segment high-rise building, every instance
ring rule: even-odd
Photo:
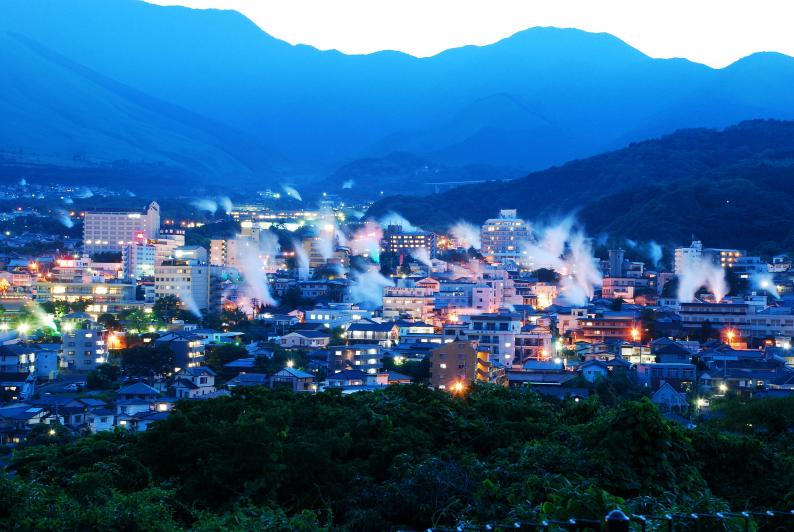
[[[175,258],[166,260],[160,265],[155,267],[155,294],[158,299],[169,296],[174,296],[182,302],[186,310],[202,312],[206,311],[210,305],[210,267],[206,259],[206,250],[197,246],[177,248],[174,253]]]
[[[680,275],[689,264],[693,264],[701,260],[703,252],[703,247],[701,241],[693,241],[689,247],[676,248],[674,256],[674,270],[676,275]]]
[[[618,278],[623,277],[624,261],[624,250],[620,249],[613,249],[609,251],[609,272],[608,270],[609,277],[614,277]]]
[[[238,261],[237,240],[233,239],[212,239],[210,242],[210,264],[214,266],[221,266],[225,267],[238,268]]]
[[[389,225],[384,232],[384,251],[400,254],[405,254],[415,256],[420,253],[424,254],[426,259],[434,258],[437,252],[436,241],[436,236],[434,233],[417,230],[406,230],[400,225]]]
[[[143,243],[150,239],[157,238],[160,226],[160,209],[157,202],[151,202],[145,211],[122,209],[103,209],[86,212],[84,219],[83,240],[83,247],[84,253],[89,255],[106,252],[121,252],[125,246],[138,242]]]
[[[155,246],[155,266],[162,264],[163,261],[172,258],[176,249],[185,245],[185,234],[183,229],[161,229],[157,238],[149,242]]]
[[[521,243],[530,240],[530,229],[527,223],[519,218],[515,209],[504,209],[499,212],[499,217],[486,220],[481,229],[481,251],[486,261],[500,264],[509,262],[520,263],[522,259]]]
[[[141,242],[125,245],[122,252],[122,262],[123,274],[125,279],[139,279],[153,276],[154,272],[156,252],[156,248],[153,244]]]
[[[675,248],[674,265],[675,274],[680,275],[688,265],[696,264],[703,259],[724,268],[732,268],[736,261],[745,255],[744,251],[737,249],[715,248],[703,248],[701,241],[693,241],[689,247]]]

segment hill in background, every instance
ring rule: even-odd
[[[694,234],[711,245],[753,248],[771,240],[783,247],[794,245],[794,229],[790,222],[794,216],[794,121],[745,121],[723,130],[703,129],[682,130],[660,138],[633,144],[626,148],[540,171],[514,181],[496,181],[459,187],[440,194],[417,198],[401,196],[386,198],[374,204],[369,213],[377,216],[393,210],[422,227],[443,229],[461,219],[478,223],[497,214],[500,208],[517,208],[520,216],[530,220],[552,219],[574,213],[592,235],[603,233],[633,239],[654,239],[666,242],[686,242]]]

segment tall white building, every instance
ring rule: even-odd
[[[174,257],[174,253],[177,248],[185,246],[185,235],[184,230],[178,229],[166,229],[160,231],[156,239],[150,241],[155,247],[155,266],[162,264],[163,261]]]
[[[206,259],[206,249],[191,247],[185,248],[178,248],[174,253],[176,257],[182,256],[182,258],[167,259],[155,267],[155,294],[158,299],[169,296],[174,296],[182,302],[186,310],[204,312],[210,307],[210,267]]]
[[[521,243],[530,240],[530,230],[528,224],[519,218],[515,209],[502,209],[498,218],[488,219],[481,228],[481,252],[487,261],[493,263],[520,262],[522,256],[521,249]]]
[[[737,249],[719,248],[703,248],[701,241],[693,241],[689,247],[675,248],[674,265],[675,274],[680,275],[688,264],[695,264],[702,260],[709,261],[716,265],[726,268],[732,268],[736,262],[745,256],[745,252]]]
[[[138,242],[145,242],[150,239],[157,238],[160,226],[160,208],[157,202],[151,202],[145,211],[136,211],[116,209],[105,209],[86,212],[84,220],[83,239],[83,252],[88,255],[105,252],[121,252],[125,246]]]
[[[234,239],[212,239],[210,243],[210,263],[214,266],[221,266],[234,268],[238,269],[238,240]]]
[[[122,252],[122,260],[123,274],[125,279],[138,279],[154,276],[156,249],[155,245],[147,243],[126,244]]]

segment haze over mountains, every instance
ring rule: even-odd
[[[395,163],[394,152],[406,153],[409,166],[392,180],[382,177],[377,187],[389,194],[419,159],[444,170],[444,178],[453,181],[505,177],[594,154],[683,127],[724,126],[749,118],[794,118],[794,59],[774,53],[755,54],[719,71],[684,60],[653,60],[610,35],[536,27],[489,46],[456,48],[423,60],[392,51],[357,57],[288,44],[271,37],[237,12],[155,6],[134,0],[8,0],[0,6],[0,152],[8,159],[74,166],[120,160],[161,165],[179,175],[194,175],[197,184],[213,184],[223,177],[235,177],[239,186],[273,186],[281,182],[318,180],[359,159],[368,159],[376,169]],[[368,180],[366,162],[358,162],[359,184]]]

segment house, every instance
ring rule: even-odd
[[[270,379],[270,388],[280,388],[284,387],[289,388],[296,392],[312,392],[316,391],[317,386],[313,383],[314,377],[310,374],[294,368],[287,367],[272,375]]]
[[[660,411],[664,413],[671,412],[681,415],[687,412],[689,405],[687,399],[686,394],[677,391],[671,384],[665,382],[654,392],[651,397],[652,402],[657,405]]]
[[[334,388],[337,387],[362,386],[367,383],[367,373],[358,369],[348,369],[329,375],[326,379],[326,386]]]
[[[15,445],[24,441],[27,435],[34,426],[41,423],[51,423],[59,421],[58,417],[45,408],[32,406],[25,404],[20,405],[0,407],[0,445]]]
[[[506,371],[507,382],[509,387],[520,387],[529,385],[535,390],[540,392],[541,388],[554,387],[560,387],[565,385],[570,381],[576,378],[576,375],[572,372],[561,370],[530,370],[513,368]]]
[[[224,369],[232,370],[236,370],[240,371],[254,368],[256,364],[257,357],[246,357],[233,360],[223,365]]]
[[[379,344],[354,344],[345,346],[334,346],[328,349],[327,362],[327,367],[330,373],[334,373],[348,369],[359,369],[365,372],[373,374],[378,373],[382,367],[383,349]]]
[[[638,364],[636,367],[638,380],[648,387],[652,390],[658,390],[664,382],[670,383],[676,390],[683,391],[687,391],[693,387],[696,377],[696,366],[693,364],[671,363],[654,363],[652,364]]]
[[[174,363],[176,372],[183,368],[190,368],[199,366],[203,364],[205,359],[205,338],[193,332],[177,331],[173,331],[164,334],[153,341],[155,345],[166,346],[174,353]]]
[[[372,311],[361,308],[357,305],[350,303],[324,303],[316,306],[312,309],[307,311],[305,315],[305,319],[306,323],[319,323],[330,329],[338,327],[346,328],[352,323],[364,319],[368,319],[372,317]]]
[[[30,373],[35,372],[35,348],[25,343],[18,343],[16,344],[0,346],[0,373]]]
[[[167,418],[170,413],[168,410],[164,412],[152,410],[147,412],[141,412],[125,420],[124,425],[120,422],[120,425],[132,431],[141,432],[146,431],[154,423]]]
[[[609,369],[606,363],[600,360],[590,360],[585,362],[579,366],[579,371],[584,379],[591,383],[595,382],[600,379],[606,377],[609,373]]]
[[[371,320],[363,320],[351,324],[346,331],[345,335],[349,343],[354,344],[364,343],[369,344],[374,343],[386,348],[390,348],[399,342],[399,326],[394,322],[378,322]]]
[[[113,410],[109,408],[99,408],[90,412],[87,417],[87,424],[91,433],[95,433],[113,430],[115,423],[115,414]]]
[[[219,345],[222,344],[232,344],[236,342],[239,337],[243,335],[243,332],[233,331],[223,331],[205,328],[197,328],[190,331],[195,335],[201,338],[202,342],[205,346],[211,344]]]
[[[279,341],[280,346],[284,348],[307,349],[312,349],[323,348],[329,345],[331,337],[328,333],[320,331],[293,331],[281,337]]]
[[[77,398],[58,396],[46,396],[29,402],[33,406],[45,408],[61,417],[64,425],[74,430],[79,430],[88,426],[89,418],[94,411],[101,410],[105,410],[109,407],[105,402],[91,397]],[[109,422],[113,425],[113,418]]]
[[[185,368],[175,375],[175,380],[173,386],[175,398],[183,399],[192,399],[210,394],[215,392],[215,379],[216,375],[214,371],[207,367],[195,367],[191,368]]]
[[[387,373],[388,377],[388,385],[397,384],[410,384],[412,381],[412,377],[397,372],[391,371]]]
[[[33,373],[0,373],[0,403],[8,401],[22,401],[28,399],[34,395],[36,387],[36,379]]]
[[[253,357],[265,357],[269,359],[273,357],[274,353],[273,349],[269,347],[263,342],[256,342],[252,341],[252,342],[246,345],[245,348],[248,354]]]
[[[675,342],[673,342],[662,346],[652,351],[656,358],[656,362],[661,363],[690,363],[692,356],[690,351],[683,346]]]
[[[121,388],[117,391],[116,410],[116,414],[118,418],[118,424],[125,427],[130,418],[138,413],[150,411],[160,395],[158,391],[144,383],[139,382]]]
[[[60,348],[60,344],[38,344],[34,346],[35,348],[35,370],[37,378],[41,380],[53,380],[58,377],[60,368],[60,358],[59,354]]]
[[[267,386],[269,382],[269,378],[266,374],[254,373],[240,373],[235,377],[226,382],[226,386],[230,389],[240,386]]]

